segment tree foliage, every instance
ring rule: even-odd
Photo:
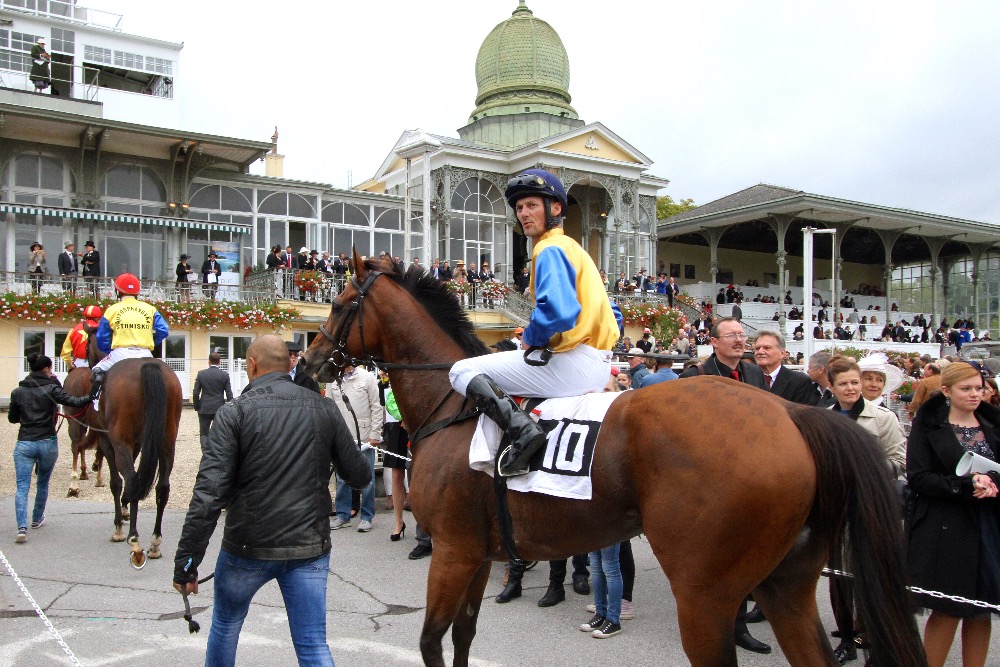
[[[665,195],[657,198],[657,219],[660,220],[671,217],[692,209],[697,207],[693,199],[681,199],[680,202],[675,202],[670,195]]]

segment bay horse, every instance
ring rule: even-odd
[[[789,403],[770,393],[722,378],[703,376],[624,393],[612,403],[601,428],[593,456],[591,500],[572,500],[531,493],[507,493],[516,549],[523,560],[558,560],[645,534],[675,596],[683,650],[694,667],[732,667],[737,665],[733,626],[738,607],[750,591],[764,611],[791,666],[838,666],[819,617],[815,593],[821,570],[847,530],[848,564],[855,577],[856,606],[871,647],[874,666],[926,667],[926,661],[905,588],[904,544],[898,498],[886,474],[884,457],[871,436],[838,413]],[[408,429],[449,418],[469,408],[463,396],[451,391],[446,368],[460,358],[488,353],[462,309],[444,285],[414,266],[401,276],[389,263],[364,262],[355,254],[356,273],[332,305],[330,315],[306,352],[307,371],[327,382],[351,359],[377,361],[390,370],[394,393]],[[411,506],[415,517],[434,539],[420,647],[425,666],[444,667],[442,639],[451,627],[455,665],[466,667],[492,562],[509,559],[502,545],[492,479],[469,467],[469,445],[477,420],[469,419],[442,428],[412,444]]]
[[[173,466],[176,440],[182,410],[182,390],[176,374],[161,360],[149,358],[119,360],[107,373],[99,401],[99,411],[93,414],[91,430],[97,431],[100,451],[108,463],[110,486],[115,508],[113,542],[121,542],[127,538],[122,531],[123,516],[129,519],[128,541],[130,548],[130,563],[137,569],[144,566],[147,558],[161,558],[162,518],[169,496],[169,479]],[[142,550],[136,526],[139,500],[147,498],[155,482],[156,516],[149,552]],[[96,336],[92,335],[88,348],[88,359],[93,367],[96,363]],[[127,515],[123,515],[123,506],[127,507]],[[140,464],[135,468],[137,457]]]

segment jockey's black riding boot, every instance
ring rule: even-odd
[[[107,373],[103,370],[95,367],[92,371],[91,380],[91,390],[90,395],[96,399],[99,395]]]
[[[511,442],[509,454],[500,460],[499,469],[502,476],[508,477],[526,474],[529,470],[529,461],[536,452],[545,446],[546,437],[540,426],[533,420],[485,374],[476,375],[469,383],[465,395],[472,400],[478,408],[506,432]]]
[[[509,561],[509,575],[508,582],[502,592],[495,597],[495,602],[500,603],[505,603],[522,596],[521,584],[522,578],[526,568],[526,563],[523,561]]]

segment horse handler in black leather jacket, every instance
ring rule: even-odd
[[[334,665],[326,639],[326,596],[331,544],[328,518],[332,507],[329,484],[333,470],[353,488],[362,489],[371,482],[371,469],[332,401],[293,383],[288,372],[288,350],[279,336],[259,336],[247,350],[247,373],[251,381],[240,397],[219,409],[208,437],[175,558],[174,587],[181,592],[198,593],[198,570],[222,509],[227,509],[223,541],[215,570],[215,594],[213,618],[207,645],[206,665],[234,665],[241,627],[255,593],[267,582],[276,578],[282,591],[295,651],[300,665]]]
[[[37,478],[35,500],[32,515],[32,528],[39,528],[43,524],[50,477],[58,457],[58,444],[54,416],[60,404],[80,409],[93,401],[93,396],[76,397],[66,393],[52,371],[52,360],[44,355],[33,353],[27,356],[30,373],[11,394],[8,421],[20,424],[13,455],[16,475],[15,512],[19,530],[14,542],[21,543],[27,542],[27,501],[32,473],[37,467]]]

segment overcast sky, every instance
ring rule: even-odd
[[[1000,223],[1000,37],[1000,4],[994,0],[935,2],[874,0],[825,2],[758,0],[612,2],[592,0],[529,0],[528,6],[559,33],[570,57],[572,104],[586,122],[600,121],[655,161],[650,173],[672,180],[663,194],[704,203],[761,182],[859,201]],[[124,14],[126,32],[184,43],[177,86],[185,129],[267,142],[277,124],[287,177],[345,186],[372,177],[402,132],[415,127],[455,138],[476,104],[475,60],[483,38],[516,8],[517,0],[423,0],[277,2],[214,0],[80,0],[80,4]]]

